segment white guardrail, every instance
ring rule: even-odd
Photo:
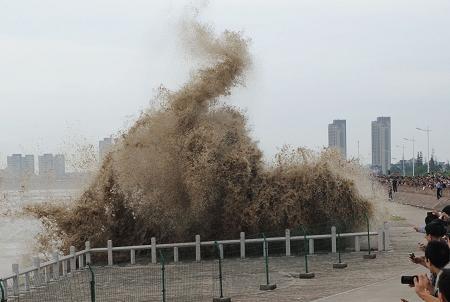
[[[49,282],[56,281],[62,277],[70,276],[72,272],[83,269],[89,264],[91,264],[91,254],[96,253],[107,253],[108,266],[113,266],[113,253],[126,251],[130,252],[130,263],[135,265],[136,261],[135,252],[141,250],[151,250],[151,263],[157,263],[157,249],[164,249],[173,248],[173,262],[179,262],[179,248],[195,248],[195,257],[196,261],[201,261],[201,246],[213,246],[216,241],[200,241],[200,235],[196,235],[194,242],[163,244],[156,244],[156,237],[152,237],[150,245],[131,246],[113,247],[112,241],[108,240],[106,248],[91,248],[89,241],[85,242],[85,249],[77,252],[74,246],[71,246],[69,255],[62,255],[58,252],[54,252],[52,256],[53,259],[42,263],[40,257],[33,257],[32,261],[33,266],[20,270],[18,264],[12,264],[12,274],[0,278],[5,292],[5,297],[14,296],[18,296],[22,292],[30,291],[31,287],[31,277],[33,277],[33,286],[42,286]],[[240,239],[217,241],[219,248],[221,258],[223,258],[223,250],[225,245],[240,245],[240,259],[246,258],[246,244],[253,243],[263,243],[264,238],[246,239],[244,232],[240,232]],[[369,232],[370,236],[377,236],[377,247],[378,251],[385,251],[390,249],[390,237],[389,224],[386,222],[374,232]],[[332,226],[330,234],[314,235],[307,235],[306,238],[309,242],[309,254],[314,254],[314,241],[327,239],[331,241],[331,252],[336,253],[337,240],[336,227]],[[285,242],[285,250],[286,256],[291,256],[291,242],[305,240],[305,236],[291,236],[289,229],[285,229],[285,237],[272,237],[266,238],[266,242]],[[345,233],[339,234],[341,238],[354,238],[354,249],[357,253],[361,250],[360,243],[360,237],[367,237],[368,232],[360,232],[356,233]]]

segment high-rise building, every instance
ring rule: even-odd
[[[13,155],[7,157],[7,171],[10,176],[17,177],[30,176],[34,175],[35,171],[34,162],[34,155],[28,155],[22,156],[22,154],[11,154]]]
[[[390,171],[391,163],[391,117],[377,117],[377,121],[372,121],[372,166],[380,170],[382,174],[386,174]]]
[[[53,169],[53,155],[48,153],[38,157],[38,163],[39,171],[39,175],[46,176],[53,174],[54,170]]]
[[[22,158],[22,170],[24,175],[30,176],[35,174],[35,162],[34,155],[24,155],[26,156]]]
[[[57,177],[61,177],[65,176],[65,158],[63,154],[56,154],[53,159],[53,165],[55,173]]]
[[[60,154],[54,155],[48,153],[38,157],[39,164],[38,162],[39,168],[39,175],[44,176],[52,176],[61,177],[65,175],[65,159],[64,155]]]
[[[8,174],[14,177],[21,177],[22,175],[22,154],[12,154],[11,156],[7,156],[7,170]]]
[[[103,160],[108,153],[111,149],[113,145],[113,142],[111,137],[107,138],[102,139],[104,140],[99,141],[99,159],[100,163],[104,161]]]
[[[328,125],[328,144],[330,148],[335,148],[340,151],[340,152],[345,160],[347,157],[346,131],[346,120],[334,120],[333,123]]]

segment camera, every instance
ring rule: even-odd
[[[401,284],[403,284],[414,285],[414,281],[415,277],[417,280],[418,276],[416,275],[412,276],[401,276]]]

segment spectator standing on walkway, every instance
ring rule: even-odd
[[[444,187],[444,185],[442,181],[440,180],[439,179],[436,185],[436,192],[438,201],[442,196],[442,194]]]
[[[397,178],[394,178],[392,181],[393,192],[395,193],[398,192],[398,182]]]

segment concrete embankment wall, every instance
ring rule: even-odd
[[[450,205],[449,189],[444,190],[444,196],[439,200],[436,199],[435,191],[430,192],[426,191],[424,192],[420,190],[415,191],[408,188],[404,188],[395,194],[394,199],[397,202],[410,205],[424,208],[429,209],[438,210],[442,210],[445,206]]]

